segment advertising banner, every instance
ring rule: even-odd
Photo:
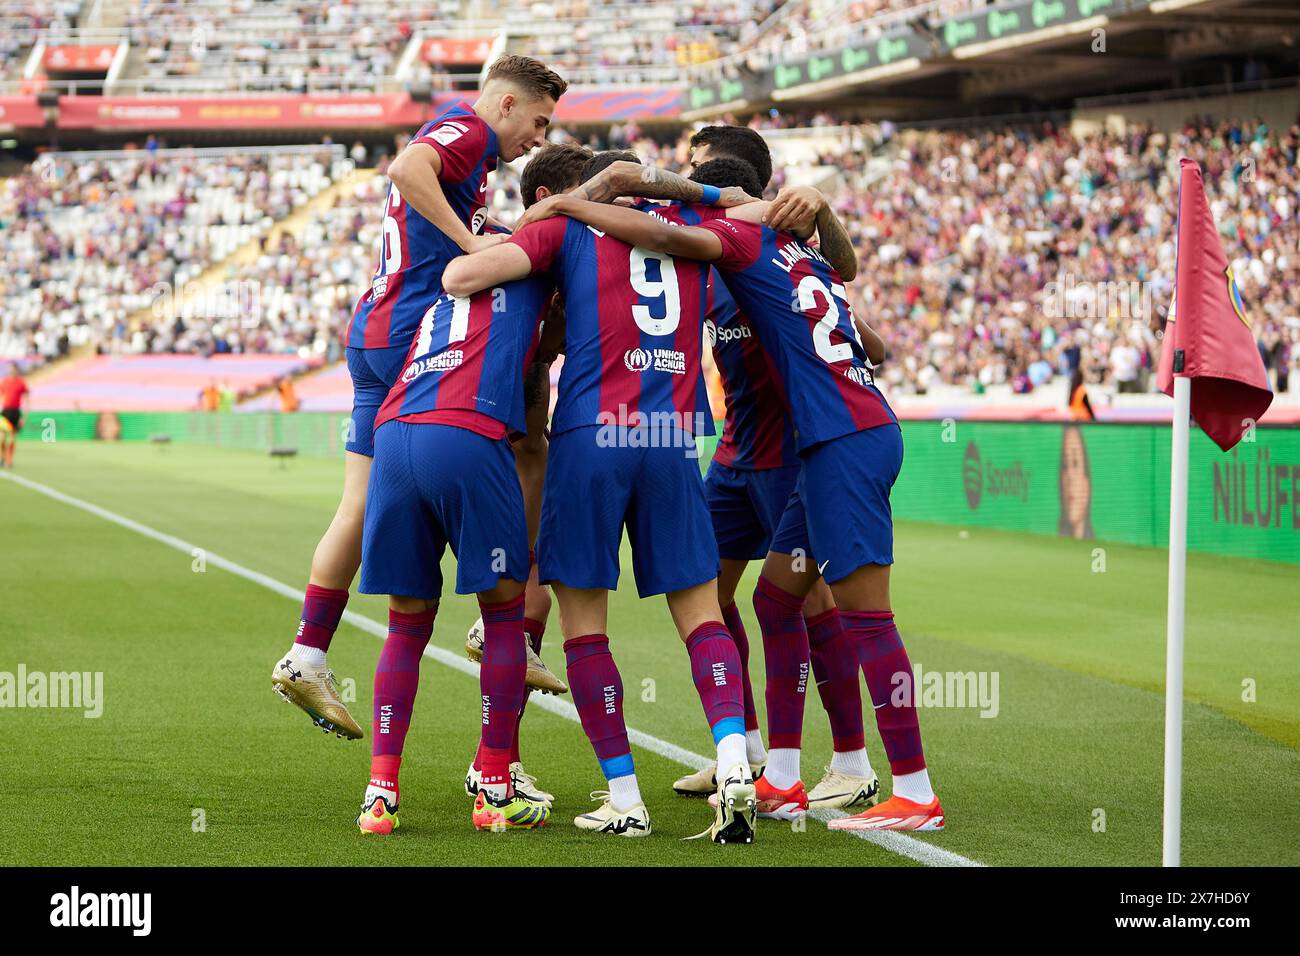
[[[896,518],[1021,531],[1075,538],[1164,547],[1168,537],[1171,448],[1169,425],[1138,425],[911,421],[904,423],[905,461],[891,499]],[[1227,455],[1199,430],[1192,431],[1190,453],[1188,549],[1300,564],[1300,429],[1259,427]]]
[[[903,468],[891,496],[895,519],[1024,532],[1090,541],[1166,547],[1168,534],[1171,448],[1169,425],[946,421],[903,421],[905,451]],[[1196,428],[1191,434],[1188,537],[1189,550],[1300,564],[1300,428],[1257,428],[1226,455]],[[342,413],[46,413],[32,411],[19,438],[26,441],[92,439],[146,442],[158,434],[182,442],[256,451],[287,444],[310,456],[342,457],[349,417]],[[699,442],[700,466],[706,469],[716,443],[716,435]]]
[[[38,104],[35,96],[0,96],[0,128],[11,127],[43,127],[45,123],[44,111]]]
[[[278,128],[301,128],[305,129],[419,126],[424,112],[406,93],[359,96],[238,96],[216,97],[124,97],[62,96],[59,101],[59,128],[68,129],[143,130],[224,128],[239,129]]]

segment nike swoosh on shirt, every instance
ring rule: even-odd
[[[829,559],[817,565],[819,574],[824,573],[824,569],[829,563]]]

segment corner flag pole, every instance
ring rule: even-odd
[[[1174,412],[1172,432],[1171,496],[1169,529],[1166,686],[1164,771],[1163,842],[1162,865],[1168,867],[1180,866],[1182,771],[1182,746],[1185,594],[1191,378],[1184,374],[1184,356],[1182,348],[1174,351]]]

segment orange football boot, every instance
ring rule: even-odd
[[[830,820],[827,825],[831,830],[893,830],[938,831],[944,828],[944,813],[937,796],[927,804],[921,804],[896,795],[876,806],[854,815]]]

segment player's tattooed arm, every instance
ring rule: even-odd
[[[786,187],[780,191],[763,216],[763,223],[776,230],[790,232],[802,239],[809,239],[815,229],[819,239],[819,250],[846,282],[856,277],[858,266],[856,251],[846,230],[834,213],[824,195],[814,187]]]
[[[691,202],[704,202],[705,187],[669,170],[625,161],[613,163],[586,183],[576,188],[572,194],[578,198],[598,202],[607,203],[624,196]],[[756,197],[749,196],[739,187],[721,188],[721,195],[713,204],[722,207],[730,207],[756,201]]]
[[[817,230],[820,252],[832,265],[845,282],[850,282],[856,277],[858,270],[857,252],[845,228],[828,204],[824,204],[817,214]]]
[[[710,230],[670,224],[659,217],[621,206],[582,200],[568,194],[560,194],[538,202],[529,210],[544,218],[555,215],[566,215],[606,234],[639,248],[702,261],[715,261],[721,258],[724,252],[721,240]]]

